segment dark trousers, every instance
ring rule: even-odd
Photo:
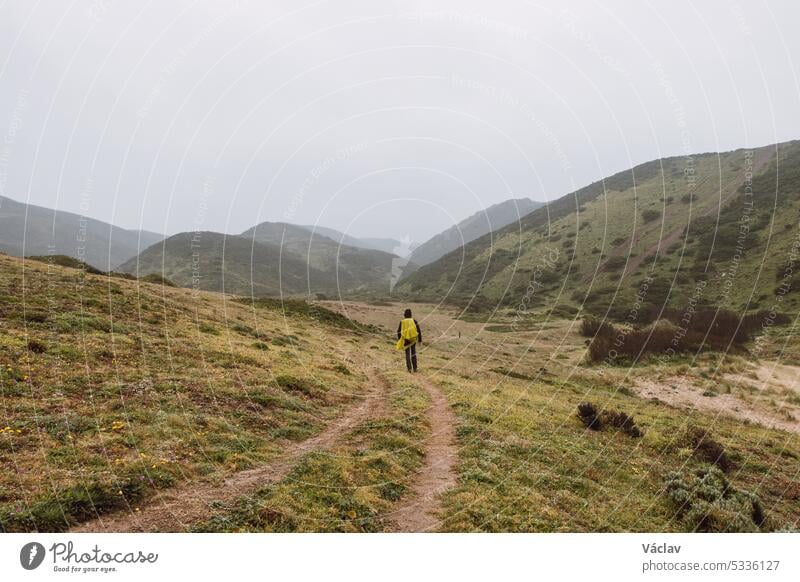
[[[405,348],[405,352],[407,368],[410,371],[417,371],[417,363],[416,342],[409,347]]]

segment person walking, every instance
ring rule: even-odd
[[[409,372],[417,372],[418,366],[417,360],[416,343],[422,344],[422,333],[418,322],[413,318],[411,309],[405,309],[404,316],[397,328],[397,339],[396,350],[404,350],[406,359],[407,368]]]

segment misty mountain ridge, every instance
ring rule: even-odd
[[[407,256],[417,246],[413,243],[406,243],[400,240],[391,238],[357,237],[346,234],[332,228],[316,225],[302,225],[301,227],[313,232],[327,237],[339,243],[358,248],[377,250],[397,255],[401,257]]]
[[[162,239],[163,235],[143,230],[129,230],[98,220],[85,217],[74,213],[18,202],[6,197],[0,197],[0,251],[16,256],[64,255],[82,261],[102,271],[110,271]]]
[[[527,198],[511,199],[495,204],[475,213],[416,247],[409,257],[411,262],[421,265],[426,265],[480,237],[518,221],[523,217],[544,204]]]

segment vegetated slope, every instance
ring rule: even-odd
[[[509,225],[517,225],[520,218],[541,207],[542,203],[533,201],[527,198],[512,199],[496,204],[476,213],[432,238],[415,248],[409,258],[413,262],[419,265],[425,265],[433,262],[450,252],[492,231],[498,230]]]
[[[777,309],[789,312],[800,304],[800,285],[795,275],[800,235],[800,142],[790,142],[749,150],[671,158],[649,162],[576,191],[524,217],[521,222],[481,238],[418,270],[398,287],[401,292],[431,300],[441,300],[451,288],[449,300],[479,309],[503,306],[516,309],[573,314],[581,307],[594,314],[634,318],[649,308],[700,306],[717,306],[735,310]]]
[[[101,221],[85,218],[75,214],[17,202],[5,197],[0,197],[0,251],[16,256],[23,256],[55,254],[73,257],[103,271],[110,271],[148,247],[163,239],[162,235],[146,231],[126,230]]]
[[[377,250],[389,253],[397,254],[397,250],[404,247],[403,241],[391,238],[358,237],[350,236],[335,229],[321,226],[304,225],[300,227],[313,232],[317,235],[321,235],[329,238],[338,243],[353,247],[365,249]]]
[[[307,313],[294,303],[285,311],[279,303],[230,301],[221,295],[131,281],[30,261],[0,255],[0,397],[4,410],[0,430],[0,531],[58,531],[114,510],[131,513],[157,489],[169,488],[194,479],[215,479],[273,461],[294,444],[312,438],[356,405],[371,387],[358,356],[374,338],[319,307]]]
[[[319,233],[313,233],[305,228],[285,223],[264,222],[244,232],[239,236],[256,242],[274,245],[282,249],[285,256],[291,256],[308,263],[310,267],[328,275],[335,282],[325,289],[334,292],[338,290],[351,292],[373,290],[388,291],[393,264],[393,260],[397,259],[396,255],[371,249],[359,248],[340,243]]]
[[[307,265],[303,260],[275,245],[258,243],[246,238],[211,232],[178,234],[148,248],[138,256],[122,265],[119,270],[136,275],[140,277],[153,274],[160,275],[180,286],[250,296],[293,294],[305,294],[309,292],[327,292],[337,288],[334,274],[325,273]]]
[[[397,304],[393,307],[329,302],[330,306],[370,324],[391,325],[399,307],[409,306],[433,339],[422,353],[423,372],[409,379],[427,380],[442,389],[456,418],[457,484],[442,494],[441,531],[769,531],[796,528],[798,517],[797,459],[800,455],[797,391],[789,365],[780,385],[749,378],[750,363],[736,355],[705,352],[691,359],[641,361],[637,366],[581,366],[587,347],[571,318],[532,322],[525,330],[458,319],[459,311],[434,304]],[[668,489],[718,468],[730,486],[669,494]],[[766,339],[781,351],[762,350],[783,361],[800,353],[797,342],[785,347],[784,329]],[[683,382],[696,385],[698,405],[667,404]],[[587,423],[584,403],[595,409],[600,423]],[[638,396],[641,381],[654,391],[647,398]],[[760,419],[740,414],[747,409],[760,412]],[[251,505],[253,514],[263,513],[264,503]],[[770,369],[775,362],[763,362]]]

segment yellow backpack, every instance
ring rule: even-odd
[[[402,350],[407,348],[416,343],[418,335],[416,324],[413,318],[406,318],[401,321],[401,336],[396,345],[396,350]],[[405,343],[407,339],[409,343]]]

